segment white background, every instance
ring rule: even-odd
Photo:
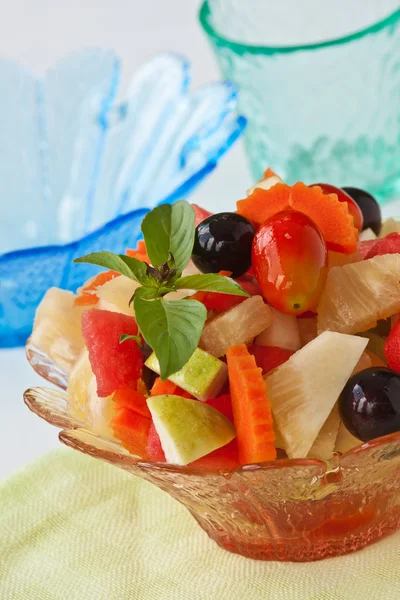
[[[0,0],[0,56],[16,59],[37,73],[42,72],[67,52],[90,45],[99,45],[115,49],[123,59],[125,85],[131,74],[142,62],[159,51],[170,50],[186,54],[193,66],[193,81],[195,86],[218,79],[219,75],[211,50],[197,20],[200,0]],[[0,350],[0,478],[44,452],[59,447],[56,429],[29,412],[23,403],[22,394],[26,388],[43,383],[27,364],[23,351],[19,349],[10,351]],[[229,209],[249,185],[250,181],[241,142],[222,160],[218,169],[194,195],[198,203],[214,210]]]

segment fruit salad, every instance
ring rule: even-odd
[[[74,260],[103,268],[75,294],[54,288],[49,290],[38,309],[31,341],[68,374],[68,393],[70,413],[96,434],[115,439],[138,460],[210,469],[232,469],[243,465],[287,458],[313,458],[327,460],[362,443],[400,430],[400,223],[392,218],[382,223],[379,206],[370,194],[354,187],[340,188],[324,183],[288,185],[268,168],[263,178],[252,187],[232,212],[213,214],[187,202],[159,206],[145,215],[141,228],[144,239],[122,256],[100,251]]]

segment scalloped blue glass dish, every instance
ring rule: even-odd
[[[186,198],[199,182],[216,167],[218,161],[242,132],[246,121],[235,113],[237,94],[235,86],[226,82],[212,83],[189,93],[190,71],[188,61],[176,55],[162,54],[149,61],[135,74],[123,102],[117,103],[121,67],[118,57],[110,50],[88,49],[73,54],[61,60],[40,80],[11,61],[0,61],[0,83],[3,93],[0,102],[0,156],[0,196],[2,204],[0,224],[0,347],[11,347],[24,344],[31,331],[35,310],[47,289],[53,285],[73,291],[97,271],[91,265],[72,265],[73,258],[100,249],[121,252],[135,245],[140,235],[140,223],[146,211],[161,203]]]

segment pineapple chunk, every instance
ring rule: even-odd
[[[68,383],[68,395],[69,409],[72,416],[84,422],[87,428],[101,435],[112,437],[113,433],[109,426],[109,424],[114,414],[114,407],[111,396],[99,398],[97,394],[97,383],[91,368],[87,350],[85,348],[70,375]]]
[[[385,319],[400,311],[400,254],[388,254],[379,256],[353,264],[333,268],[329,271],[327,281],[318,306],[318,333],[327,330],[353,334],[365,331],[375,326],[379,319]]]
[[[171,375],[168,379],[189,393],[200,401],[206,401],[216,397],[221,390],[227,378],[227,368],[226,364],[203,350],[196,348],[190,359],[181,370]],[[153,352],[148,358],[145,364],[150,369],[160,374],[160,370],[159,361]]]
[[[273,319],[272,323],[269,327],[256,337],[255,343],[260,346],[274,346],[294,351],[296,351],[301,348],[301,343],[298,324],[296,316],[282,313],[271,307],[273,314]]]
[[[132,303],[129,307],[129,302],[139,284],[126,276],[120,275],[100,286],[96,291],[99,301],[95,308],[116,312],[132,316],[134,313]]]
[[[344,454],[353,448],[363,443],[363,442],[355,437],[350,433],[342,422],[340,422],[339,430],[336,441],[335,448],[335,452],[340,452]]]
[[[350,255],[336,252],[332,251],[328,251],[328,268],[330,269],[334,267],[341,266],[355,262],[359,262],[361,259],[360,253],[357,249],[356,252]]]
[[[265,304],[261,296],[253,296],[226,312],[212,319],[206,323],[199,343],[200,348],[216,357],[224,356],[229,347],[248,342],[270,326],[273,320],[273,314],[271,308]]]
[[[400,221],[392,218],[388,218],[382,223],[381,232],[380,230],[379,238],[383,238],[388,235],[392,233],[400,233]]]
[[[75,295],[71,292],[56,288],[50,288],[45,295],[38,308],[36,314],[30,342],[49,356],[57,365],[67,373],[70,373],[84,346],[84,342],[81,330],[81,320],[82,312],[87,307],[80,307],[74,306]]]
[[[338,405],[336,403],[321,429],[310,450],[308,453],[308,458],[315,458],[325,460],[329,460],[332,458],[338,433],[340,423],[340,419]]]
[[[306,457],[338,398],[367,344],[367,340],[360,337],[326,331],[297,352],[286,362],[265,377],[267,394],[272,406],[273,415],[284,442],[284,449],[290,458],[302,458]]]

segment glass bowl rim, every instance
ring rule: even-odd
[[[316,42],[308,44],[301,44],[289,46],[285,45],[279,46],[252,45],[236,41],[225,37],[217,31],[211,22],[211,13],[208,0],[204,0],[198,15],[201,26],[209,37],[219,46],[225,47],[237,54],[242,55],[246,53],[251,54],[269,55],[278,54],[287,54],[302,51],[311,51],[344,44],[358,40],[368,35],[376,33],[386,28],[390,27],[400,20],[400,7],[382,19],[364,28],[345,35],[320,42]]]
[[[254,471],[272,470],[299,467],[321,467],[321,477],[325,476],[330,472],[340,468],[343,459],[356,456],[364,452],[378,447],[387,444],[400,442],[400,431],[392,433],[364,442],[360,440],[360,444],[342,454],[335,453],[331,459],[327,461],[322,459],[312,458],[289,458],[243,465],[229,469],[204,468],[185,465],[184,466],[163,462],[156,462],[148,461],[129,453],[114,439],[106,438],[86,428],[84,422],[77,422],[75,427],[62,422],[50,419],[39,410],[35,402],[32,402],[38,392],[46,394],[51,393],[61,394],[67,400],[67,394],[65,389],[53,382],[58,387],[54,389],[40,386],[27,389],[23,395],[24,402],[29,409],[48,423],[61,429],[59,436],[60,441],[65,445],[75,447],[69,436],[69,432],[76,430],[82,430],[99,440],[104,439],[109,444],[115,445],[115,449],[99,450],[103,456],[115,453],[126,462],[130,462],[143,470],[156,470],[190,476],[212,475],[223,474],[227,476]],[[83,447],[87,447],[89,451],[84,453],[91,454],[89,442],[80,442],[80,449],[84,452]]]

